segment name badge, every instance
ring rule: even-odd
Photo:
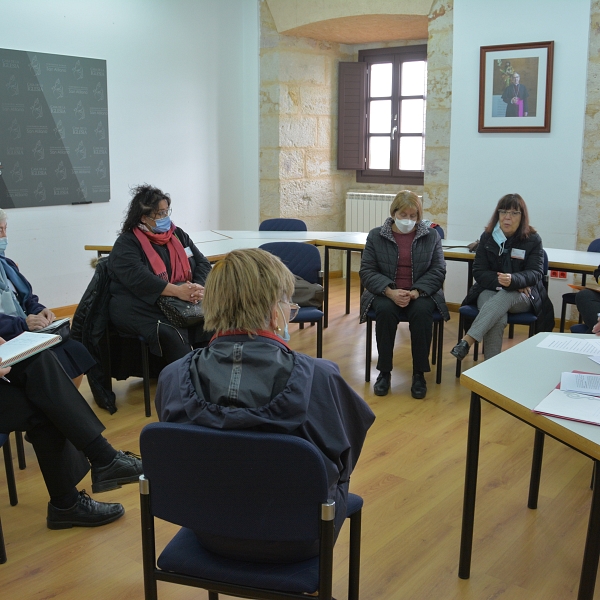
[[[511,258],[519,259],[520,260],[524,260],[525,258],[525,250],[512,248],[511,251]]]
[[[189,259],[190,258],[193,256],[193,253],[190,247],[186,247],[185,250],[186,255]]]

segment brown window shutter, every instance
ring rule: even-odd
[[[337,169],[344,169],[361,170],[365,168],[366,137],[365,133],[366,121],[367,66],[365,62],[350,63],[346,62],[339,62],[339,68],[338,121],[338,144]]]

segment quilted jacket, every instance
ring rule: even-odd
[[[382,226],[372,229],[369,234],[363,254],[359,274],[365,290],[361,298],[360,315],[360,323],[364,322],[375,295],[384,295],[384,290],[388,287],[395,288],[396,273],[398,260],[398,248],[392,232],[393,219],[389,216]],[[446,273],[446,265],[438,233],[421,221],[418,225],[411,249],[412,261],[412,289],[416,289],[432,297],[444,319],[448,321],[450,317],[442,289]]]

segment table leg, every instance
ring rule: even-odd
[[[328,316],[329,294],[329,247],[325,245],[324,254],[324,299],[323,310],[324,314],[323,323],[323,328],[328,328]]]
[[[533,509],[537,509],[541,476],[541,472],[545,435],[545,434],[536,428],[535,433],[534,446],[531,471],[529,493],[528,504],[528,508]]]
[[[600,486],[595,485],[592,494],[592,499],[582,567],[578,596],[578,600],[592,600],[594,595],[594,591],[600,555]],[[598,467],[599,461],[594,461],[596,470]]]
[[[346,250],[346,314],[350,314],[350,303],[351,281],[351,262],[352,254],[351,250]]]
[[[480,439],[481,411],[481,400],[479,395],[472,392],[471,397],[468,430],[464,499],[458,576],[462,579],[468,579],[470,575],[470,568],[472,549],[477,477]]]

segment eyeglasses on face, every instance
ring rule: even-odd
[[[157,211],[153,214],[153,219],[160,218],[160,219],[168,217],[172,214],[172,210],[173,209],[169,208],[168,209]]]
[[[515,218],[521,215],[521,211],[499,210],[498,209],[498,213],[500,217],[509,216],[513,218]]]
[[[300,307],[298,304],[290,302],[285,301],[281,301],[289,306],[290,313],[289,316],[289,320],[290,322],[294,320],[298,314]]]

